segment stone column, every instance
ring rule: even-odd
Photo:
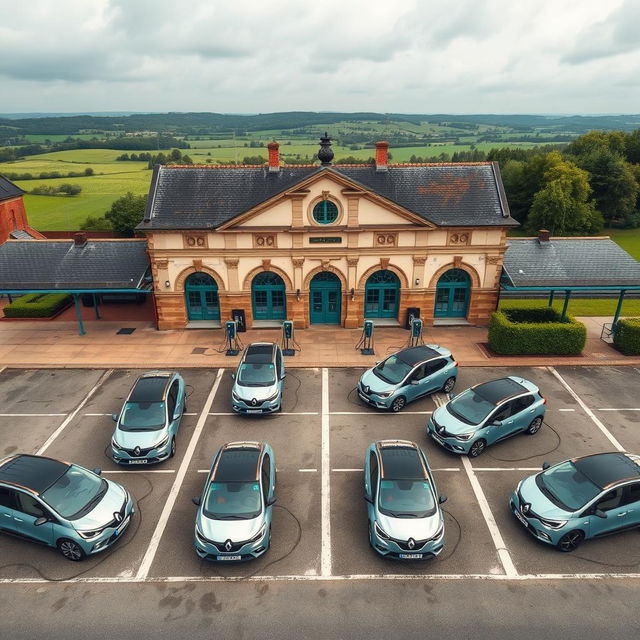
[[[344,324],[345,328],[358,328],[361,315],[363,318],[363,298],[364,292],[357,290],[357,267],[359,260],[359,256],[347,256],[348,274],[347,278],[346,307],[345,321]],[[352,287],[354,290],[353,300],[350,291]]]

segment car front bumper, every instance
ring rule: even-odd
[[[270,414],[279,411],[281,407],[281,396],[279,395],[275,400],[262,402],[255,405],[240,400],[232,399],[232,408],[235,413],[250,414]]]
[[[151,464],[156,464],[165,461],[170,457],[171,451],[171,437],[166,445],[160,448],[152,449],[146,453],[139,456],[132,455],[126,451],[110,445],[111,451],[111,456],[114,462],[121,465],[140,466],[145,466]]]
[[[431,437],[436,443],[453,453],[460,454],[468,454],[470,448],[473,442],[473,439],[468,441],[461,441],[456,438],[450,437],[441,437],[436,431],[431,419],[430,419],[427,426],[427,435]]]
[[[122,538],[124,533],[131,523],[135,510],[135,505],[131,497],[129,497],[122,522],[116,527],[109,527],[103,530],[101,534],[95,538],[89,540],[85,539],[78,535],[75,540],[83,549],[86,555],[93,555],[105,551]]]
[[[265,534],[260,540],[253,542],[249,542],[243,545],[235,551],[227,552],[224,548],[224,543],[213,543],[202,538],[196,533],[194,533],[193,543],[197,554],[200,558],[205,560],[230,564],[254,560],[264,554],[269,549],[269,543],[268,534]]]
[[[376,393],[365,394],[360,385],[358,385],[357,390],[358,395],[360,399],[369,405],[379,409],[389,409],[393,400],[393,395],[388,397],[383,398],[375,394]]]
[[[520,501],[517,491],[512,493],[509,502],[509,506],[512,513],[516,518],[527,530],[532,535],[537,539],[547,544],[555,546],[567,530],[567,525],[557,529],[551,529],[542,525],[540,521],[536,518],[528,516],[522,513]]]
[[[371,529],[370,543],[373,549],[381,556],[400,560],[427,560],[436,557],[442,552],[444,545],[444,528],[439,535],[427,541],[420,546],[410,550],[400,546],[396,541],[380,537],[376,532],[373,525]]]

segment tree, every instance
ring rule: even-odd
[[[109,211],[105,214],[105,218],[109,220],[114,230],[120,235],[130,237],[134,235],[134,229],[143,220],[147,198],[146,194],[137,196],[128,191],[125,195],[114,201]]]
[[[88,216],[84,222],[80,226],[80,230],[95,231],[112,231],[113,229],[110,221],[102,217],[92,216]]]
[[[58,191],[67,195],[68,196],[74,196],[79,194],[82,190],[81,186],[65,183],[58,187]]]
[[[94,169],[89,167],[84,170],[84,175],[87,176],[93,176],[94,174]]]
[[[571,162],[564,160],[558,152],[547,154],[548,167],[543,176],[543,186],[534,196],[527,223],[527,230],[532,233],[542,228],[548,229],[555,235],[595,234],[602,227],[603,217],[596,209],[593,201],[589,200],[591,191],[588,174]]]

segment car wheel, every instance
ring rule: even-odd
[[[65,558],[72,561],[81,561],[85,556],[84,550],[75,542],[69,539],[62,539],[57,542],[57,547]]]
[[[172,458],[175,456],[176,448],[176,441],[175,437],[174,437],[171,442],[170,458]]]
[[[543,423],[542,417],[536,417],[531,423],[524,433],[531,435],[533,435],[539,431]]]
[[[183,415],[188,411],[187,406],[187,404],[186,399],[183,403]]]
[[[558,550],[565,552],[569,552],[573,551],[581,544],[585,537],[585,534],[580,530],[574,530],[568,532],[562,536],[557,545]]]
[[[449,377],[445,382],[442,388],[442,392],[447,393],[451,392],[454,387],[456,382],[456,378],[454,377]]]
[[[483,439],[478,439],[472,444],[468,454],[469,457],[474,458],[478,457],[483,453],[486,448],[487,442]]]
[[[404,407],[406,404],[406,400],[404,396],[399,396],[392,402],[391,406],[391,410],[396,413],[401,411]]]

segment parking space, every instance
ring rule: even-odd
[[[516,374],[536,383],[547,400],[546,425],[534,436],[518,435],[487,450],[481,457],[470,461],[448,453],[425,436],[425,426],[432,411],[446,399],[441,393],[412,403],[398,414],[377,411],[363,404],[352,391],[363,369],[297,369],[287,371],[282,412],[268,416],[236,416],[230,410],[231,370],[181,370],[188,388],[188,410],[181,425],[176,456],[163,464],[146,468],[119,468],[104,454],[115,426],[110,415],[117,412],[140,371],[124,370],[5,370],[0,373],[2,455],[38,451],[91,468],[100,467],[107,478],[123,483],[139,501],[139,511],[123,539],[109,551],[77,565],[63,560],[55,551],[0,535],[0,555],[11,560],[0,567],[0,579],[38,577],[65,580],[81,573],[84,578],[123,578],[142,579],[269,576],[287,578],[358,576],[505,575],[636,573],[636,531],[587,542],[574,554],[562,554],[534,540],[510,513],[507,500],[520,479],[535,472],[541,464],[613,449],[609,431],[627,450],[640,453],[640,401],[636,397],[640,371],[632,368],[529,368],[461,368],[455,392],[482,381]],[[256,562],[233,566],[220,566],[199,560],[192,547],[195,508],[190,499],[200,494],[214,453],[223,443],[240,440],[261,440],[270,443],[276,456],[278,501],[274,508],[272,548]],[[394,438],[416,441],[427,453],[440,493],[446,495],[445,512],[446,539],[443,554],[430,562],[407,564],[381,559],[368,545],[362,470],[365,450],[372,441]]]

